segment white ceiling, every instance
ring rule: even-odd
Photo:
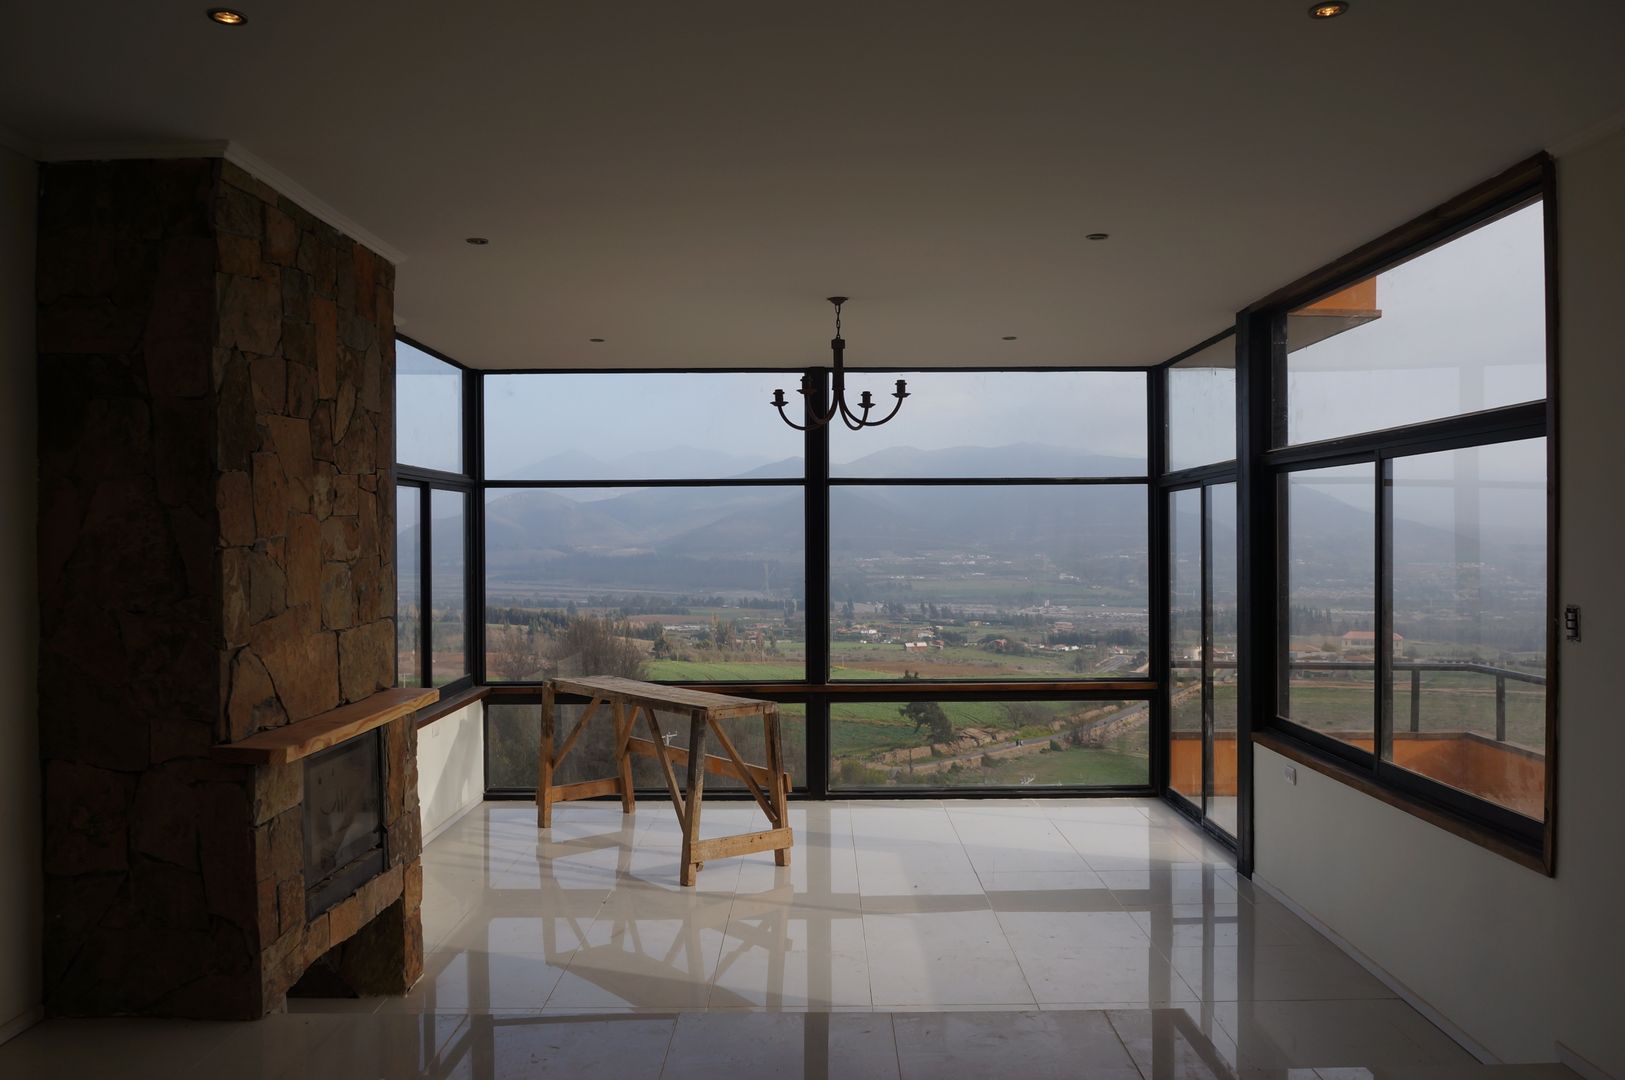
[[[390,0],[240,0],[250,24],[233,30],[206,21],[207,0],[0,0],[0,124],[48,157],[71,145],[229,138],[403,254],[396,307],[405,333],[478,368],[792,366],[826,361],[830,293],[847,293],[848,362],[858,365],[1149,364],[1224,328],[1236,309],[1537,150],[1574,144],[1625,113],[1625,4],[1615,0],[1355,0],[1347,17],[1315,23],[1304,0],[1081,0],[1045,4],[956,0],[806,4]]]

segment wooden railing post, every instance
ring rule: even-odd
[[[1501,742],[1506,741],[1507,729],[1507,714],[1506,679],[1504,675],[1496,675],[1496,741]]]

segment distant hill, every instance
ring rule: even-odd
[[[613,580],[617,561],[637,562],[640,580],[664,573],[698,587],[735,583],[741,574],[713,563],[744,561],[789,568],[803,559],[802,489],[773,487],[639,488],[596,501],[583,501],[560,489],[496,492],[487,504],[488,568],[492,581],[578,572],[594,580]],[[938,552],[967,552],[1019,558],[1040,554],[1080,568],[1146,550],[1146,489],[1131,484],[1074,486],[839,486],[831,492],[831,545],[835,561]],[[1141,462],[1030,443],[991,448],[961,447],[939,450],[886,448],[837,469],[837,474],[862,479],[900,474],[918,476],[1123,476],[1144,469]],[[1358,579],[1371,554],[1371,517],[1347,503],[1316,491],[1295,494],[1294,530],[1312,557],[1298,572]],[[1413,560],[1444,563],[1455,557],[1455,534],[1417,522],[1399,521],[1396,538]],[[751,477],[799,477],[801,461],[793,457],[739,473]],[[597,459],[559,456],[554,463],[584,470]],[[1221,528],[1233,523],[1233,508],[1222,506],[1215,512]],[[622,468],[636,456],[590,467]],[[1485,549],[1486,562],[1507,553]],[[416,541],[408,529],[402,543]],[[1175,523],[1193,529],[1193,519]]]

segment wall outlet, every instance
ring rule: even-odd
[[[1288,783],[1295,786],[1297,783],[1297,771],[1296,766],[1288,765],[1284,767],[1283,773]]]

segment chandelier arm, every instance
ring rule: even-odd
[[[903,402],[903,398],[897,398],[896,403],[893,407],[890,412],[880,419],[868,422],[868,426],[880,426],[888,422],[898,414]]]
[[[843,410],[848,418],[848,427],[855,431],[871,426],[875,426],[868,418],[873,406],[872,402],[860,403],[861,413],[854,413],[849,409]]]
[[[798,431],[806,431],[809,426],[817,426],[815,425],[806,425],[798,424],[791,420],[787,414],[783,405],[777,405],[776,407],[782,420],[788,425]]]

